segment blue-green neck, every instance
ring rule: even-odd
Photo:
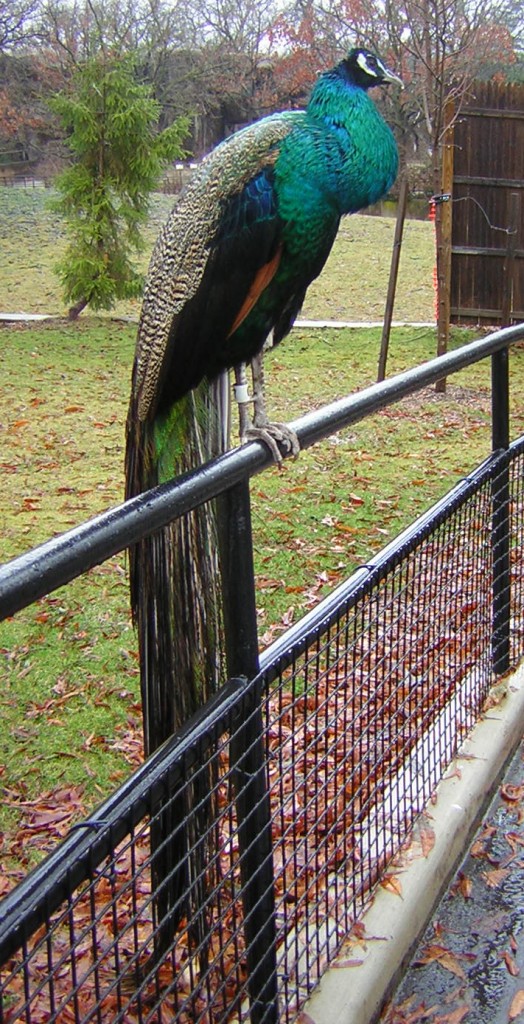
[[[308,113],[327,118],[333,117],[336,121],[342,107],[352,108],[357,107],[363,103],[365,108],[372,103],[364,89],[353,82],[344,74],[343,65],[338,65],[337,67],[321,74],[318,78],[311,92],[307,107]]]
[[[338,199],[342,213],[354,212],[374,203],[389,190],[395,179],[398,168],[398,154],[394,136],[365,90],[351,81],[345,73],[343,64],[320,76],[311,94],[307,109],[307,119],[319,120],[328,125],[336,137],[344,172],[338,179]]]

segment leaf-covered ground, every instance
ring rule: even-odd
[[[451,381],[444,397],[429,391],[397,405],[308,451],[279,471],[273,470],[253,480],[254,521],[261,642],[265,644],[394,535],[489,451],[489,367],[477,367]],[[66,787],[79,815],[97,803],[123,776],[139,754],[138,682],[135,638],[129,621],[125,557],[116,558],[0,625],[2,744],[4,863],[22,870],[33,862],[50,841],[45,829],[32,828],[30,841],[23,830],[37,811],[42,793],[45,806]],[[123,489],[123,433],[134,332],[133,326],[89,319],[75,326],[65,323],[3,329],[0,386],[2,560],[7,559],[121,500]],[[297,331],[268,358],[269,405],[277,417],[289,418],[373,381],[379,342],[378,331]],[[433,355],[433,333],[395,330],[392,341],[391,369],[401,369]],[[524,370],[522,351],[512,353],[511,366],[517,395]],[[522,429],[522,412],[515,408],[514,431]]]
[[[92,809],[140,757],[139,693],[135,638],[129,620],[125,557],[121,555],[0,625],[2,745],[1,750],[0,866],[16,875],[26,870],[73,819]],[[298,460],[254,479],[252,489],[261,644],[266,644],[475,465],[489,450],[489,367],[483,365],[453,379],[445,396],[426,391],[303,453]],[[1,560],[6,560],[118,502],[123,495],[123,436],[135,326],[103,317],[87,317],[75,325],[58,320],[31,327],[3,327],[0,351],[0,488]],[[296,330],[267,360],[268,406],[275,418],[288,419],[375,381],[380,339],[379,330]],[[45,190],[2,190],[0,228],[4,260],[0,310],[55,311],[61,308],[58,286],[51,269],[65,242],[59,226],[45,209]],[[383,307],[394,223],[383,218],[356,217],[346,221],[339,245],[303,311],[309,317],[378,318]],[[394,315],[400,319],[432,319],[433,238],[428,223],[407,223],[398,304]],[[393,331],[389,373],[414,365],[434,355],[435,338],[432,330],[412,329]],[[522,393],[523,353],[515,349],[510,360],[515,394]],[[172,200],[158,198],[148,237],[150,244]],[[514,403],[514,432],[522,430],[523,413]],[[471,336],[458,331],[452,343],[461,344]],[[65,792],[73,818],[62,814]]]

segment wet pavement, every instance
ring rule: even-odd
[[[412,958],[401,983],[380,1019],[380,1024],[464,1024],[505,1024],[509,1021],[524,1022],[524,742],[516,752],[477,831],[468,853],[439,904]]]

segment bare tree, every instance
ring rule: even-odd
[[[405,92],[396,101],[398,126],[415,137],[418,145],[434,155],[434,171],[438,176],[438,159],[440,143],[447,127],[444,112],[450,98],[454,100],[455,116],[457,116],[474,80],[494,65],[500,69],[514,58],[514,35],[523,19],[515,0],[395,0],[385,0],[379,5],[373,0],[360,0],[357,6],[353,0],[319,0],[319,5],[331,30],[347,37],[348,32],[361,42],[377,48],[401,73],[406,86]]]
[[[203,72],[207,72],[207,104],[217,110],[225,105],[230,111],[229,121],[250,120],[259,113],[258,106],[260,79],[268,65],[269,33],[280,9],[278,0],[193,0],[185,27],[189,30],[192,49],[199,50],[204,58]]]
[[[34,36],[34,17],[38,7],[38,0],[0,0],[0,51],[5,51],[28,41]]]
[[[152,84],[155,96],[164,108],[160,124],[164,127],[180,114],[217,116],[217,132],[224,122],[248,120],[257,113],[253,98],[256,91],[259,64],[263,59],[263,42],[275,13],[275,0],[212,0],[209,4],[199,0],[190,5],[183,0],[40,0],[40,36],[43,43],[52,49],[58,62],[66,69],[93,58],[98,52],[125,54],[130,51],[138,55],[144,79]]]
[[[280,9],[276,0],[194,0],[191,6],[190,21],[192,28],[192,41],[195,46],[202,42],[215,45],[219,44],[233,52],[243,55],[253,62],[257,61],[260,56],[263,43]]]
[[[177,28],[177,7],[162,0],[141,0],[137,3],[132,0],[40,0],[40,37],[43,42],[54,49],[67,62],[74,64],[91,59],[101,52],[122,54],[172,45],[180,41],[181,36]]]

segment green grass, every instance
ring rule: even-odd
[[[268,640],[373,554],[489,454],[490,444],[490,365],[486,362],[450,378],[445,395],[428,389],[377,414],[304,452],[296,463],[286,463],[283,475],[273,471],[253,481],[255,531],[263,590],[260,628],[266,628]],[[293,418],[309,408],[373,383],[380,338],[379,331],[294,332],[289,343],[273,353],[269,375],[273,394],[271,406],[277,417]],[[393,332],[390,371],[397,372],[433,357],[434,333],[402,329]],[[520,349],[512,351],[511,366],[513,395],[512,426],[514,434],[524,430],[524,417],[519,398],[524,367],[524,352]],[[471,340],[470,332],[455,331],[452,346]]]
[[[67,241],[63,228],[47,207],[51,192],[42,188],[28,189],[0,187],[0,249],[2,253],[2,312],[25,312],[63,315],[66,311],[53,268],[64,252]],[[309,290],[303,310],[305,318],[379,320],[383,315],[395,225],[393,218],[357,216],[344,219],[325,271]],[[406,221],[398,278],[395,319],[414,321],[434,319],[432,272],[435,257],[433,229],[428,221]],[[173,196],[158,196],[153,197],[150,222],[144,234],[145,249],[137,263],[145,272],[154,240],[173,203]],[[114,312],[123,315],[138,315],[138,302],[120,302]]]
[[[298,460],[254,478],[252,485],[260,633],[264,644],[311,606],[480,461],[490,448],[489,365],[477,366],[452,378],[444,396],[428,389],[302,453]],[[139,758],[140,717],[136,641],[129,619],[125,556],[121,555],[0,625],[2,743],[0,777],[3,788],[0,822],[5,837],[0,859],[6,870],[20,871],[32,864],[49,842],[48,832],[27,826],[29,809],[47,793],[47,803],[60,799],[64,786],[78,815],[93,808]],[[8,559],[123,500],[123,436],[135,331],[134,325],[89,316],[76,324],[52,320],[36,327],[3,327],[0,350],[0,487],[1,560]],[[379,330],[297,330],[267,358],[268,407],[273,417],[287,420],[375,381],[380,339]],[[360,216],[347,222],[336,253],[315,287],[303,313],[309,317],[379,318],[386,288],[393,222]],[[56,310],[59,293],[49,269],[64,240],[42,205],[43,192],[0,191],[0,199],[10,215],[3,240],[8,256],[8,286],[3,309]],[[395,317],[426,320],[432,313],[432,238],[425,223],[409,222],[403,255],[405,291]],[[392,332],[389,374],[431,358],[436,348],[433,330],[403,329]],[[520,394],[524,377],[523,352],[518,348],[510,356],[514,395]],[[513,408],[513,432],[523,429],[523,412]],[[156,221],[171,202],[162,198],[156,202]],[[455,331],[453,345],[466,342],[472,335]]]
[[[92,807],[122,778],[137,755],[137,741],[130,728],[139,731],[138,682],[135,639],[129,620],[124,555],[99,567],[0,625],[0,650],[3,662],[0,707],[2,722],[0,763],[4,766],[1,828],[11,835],[24,817],[25,803],[63,784],[78,787],[86,807]],[[111,323],[91,321],[75,326],[3,329],[2,338],[0,401],[2,560],[8,559],[122,500],[123,429],[134,329]],[[17,856],[30,862],[41,851],[39,834]]]

